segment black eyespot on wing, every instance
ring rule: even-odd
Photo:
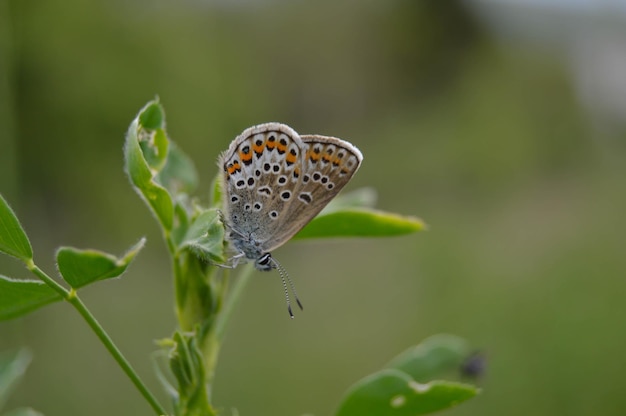
[[[260,187],[257,191],[259,194],[269,196],[272,194],[271,188],[267,186],[262,186],[264,187]]]
[[[298,199],[303,202],[307,204],[310,204],[312,201],[312,197],[310,193],[306,193],[304,192],[300,194],[299,193]]]

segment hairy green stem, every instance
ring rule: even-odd
[[[78,296],[74,289],[68,290],[62,286],[50,277],[37,266],[31,262],[26,267],[50,287],[58,293],[78,311],[112,356],[142,395],[148,402],[158,416],[166,415],[166,412],[142,381],[135,371],[109,336]]]

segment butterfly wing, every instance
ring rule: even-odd
[[[299,167],[300,175],[292,190],[290,199],[280,214],[280,220],[279,225],[270,236],[265,244],[267,251],[271,251],[283,244],[310,222],[340,191],[349,181],[359,168],[363,158],[361,152],[354,146],[348,142],[337,138],[317,135],[302,135],[301,139],[303,143]]]
[[[223,171],[223,188],[225,192],[225,217],[233,232],[235,243],[249,258],[257,258],[261,253],[270,251],[282,245],[301,229],[326,206],[329,201],[344,187],[359,167],[362,160],[361,152],[349,143],[337,138],[313,135],[300,136],[288,126],[278,123],[267,123],[247,129],[232,142],[228,149],[220,158],[220,164]]]
[[[263,251],[263,243],[274,230],[279,229],[282,223],[281,216],[290,198],[281,197],[282,188],[292,188],[298,180],[301,151],[304,145],[298,134],[288,126],[278,123],[267,123],[248,128],[233,141],[226,152],[221,155],[219,163],[223,170],[224,208],[225,217],[229,225],[239,237],[250,243],[256,242]]]

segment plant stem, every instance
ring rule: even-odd
[[[142,395],[146,399],[157,415],[166,415],[166,412],[142,381],[130,364],[126,359],[100,324],[80,299],[74,289],[68,290],[54,280],[33,263],[27,265],[28,269],[36,275],[45,283],[57,292],[76,309],[98,337],[105,347]]]

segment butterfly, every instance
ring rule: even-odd
[[[227,237],[238,253],[235,257],[253,261],[256,268],[261,271],[278,270],[284,286],[289,312],[292,318],[285,276],[295,294],[292,284],[283,268],[271,255],[271,251],[283,245],[312,220],[339,192],[350,180],[359,168],[363,159],[361,152],[349,142],[337,138],[317,135],[300,135],[287,125],[274,122],[251,127],[243,131],[219,158],[224,196],[223,217],[229,233]],[[295,296],[301,309],[302,303]]]

